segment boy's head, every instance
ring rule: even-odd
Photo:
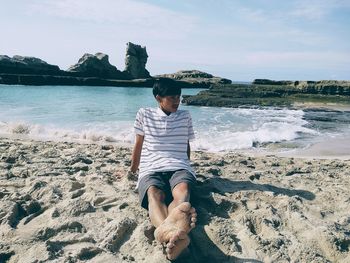
[[[156,99],[156,97],[157,95],[161,97],[179,95],[181,95],[181,88],[177,82],[171,79],[167,78],[158,78],[160,79],[156,79],[153,86],[153,94]]]
[[[179,84],[175,81],[171,79],[165,78],[160,78],[156,80],[155,81],[153,87],[153,94],[156,99],[158,102],[162,110],[167,113],[175,112],[179,106],[181,93],[181,88]]]

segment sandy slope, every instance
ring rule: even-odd
[[[167,262],[162,253],[161,247],[154,241],[153,232],[146,211],[140,208],[137,195],[134,190],[135,183],[122,176],[129,166],[130,149],[107,145],[88,145],[64,143],[24,141],[2,138],[0,142],[0,262],[84,262]],[[198,152],[193,154],[193,165],[198,175],[198,185],[195,203],[199,216],[198,226],[191,233],[192,242],[188,252],[179,262],[350,262],[350,160],[315,160],[280,158],[274,156],[252,157],[236,154],[216,155]]]

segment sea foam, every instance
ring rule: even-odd
[[[192,150],[204,150],[212,152],[230,151],[240,149],[246,149],[264,144],[265,143],[270,143],[294,140],[306,134],[317,135],[316,131],[305,127],[308,123],[303,118],[303,112],[294,110],[258,109],[229,109],[199,108],[193,115],[193,121],[196,137],[192,144]],[[3,134],[21,134],[33,139],[63,141],[77,141],[87,143],[127,143],[129,144],[134,142],[133,121],[110,121],[94,123],[78,123],[67,127],[63,127],[52,124],[41,125],[24,122],[0,122],[0,132]]]

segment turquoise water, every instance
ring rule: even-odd
[[[132,143],[134,139],[133,124],[137,110],[141,107],[156,107],[157,105],[150,88],[135,88],[72,86],[32,86],[0,85],[0,135],[20,135],[35,139],[46,140],[93,142],[119,142]],[[341,129],[333,129],[325,128],[321,122],[314,118],[316,113],[295,110],[270,108],[262,109],[239,109],[198,107],[181,105],[180,108],[189,110],[192,116],[196,137],[192,147],[197,150],[220,151],[228,151],[238,149],[245,149],[271,142],[296,142],[303,147],[312,140],[324,135],[344,133],[350,130],[348,121],[350,117],[346,116]],[[199,89],[184,89],[182,93],[189,95],[196,94]]]

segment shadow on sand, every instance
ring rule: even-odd
[[[207,262],[218,262],[222,263],[237,262],[243,262],[262,263],[262,261],[249,258],[240,258],[225,254],[211,239],[207,234],[204,227],[209,224],[212,215],[224,218],[229,218],[228,209],[225,212],[225,205],[219,208],[216,204],[211,193],[217,193],[221,195],[243,191],[262,191],[271,192],[277,195],[296,196],[307,200],[311,200],[315,199],[315,195],[311,192],[303,190],[291,189],[278,187],[268,184],[260,184],[249,181],[233,181],[225,178],[211,177],[199,182],[195,193],[195,197],[192,204],[197,208],[198,216],[198,220],[196,228],[190,233],[191,243],[188,250],[178,259],[174,262],[180,263]],[[239,244],[239,240],[233,232],[231,236],[232,236],[239,252],[242,249]]]

